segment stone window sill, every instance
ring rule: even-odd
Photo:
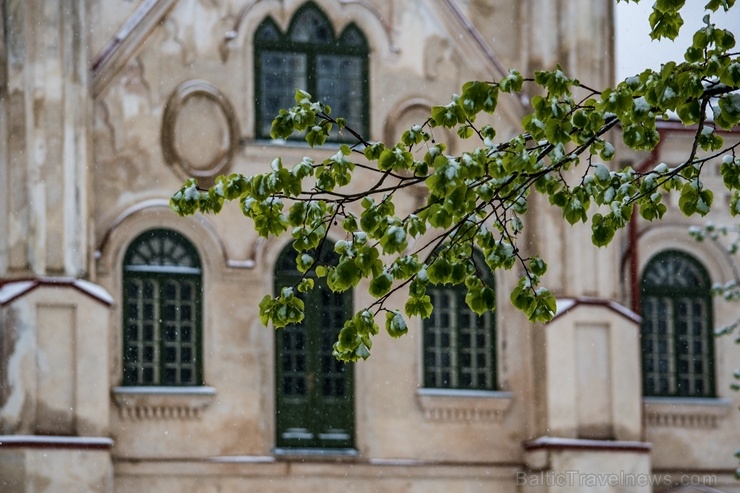
[[[643,400],[645,417],[647,426],[660,427],[691,428],[717,428],[720,420],[727,416],[733,407],[731,399],[721,398],[683,398],[661,397],[645,397]]]
[[[416,391],[416,399],[426,419],[437,421],[464,421],[479,420],[483,421],[500,420],[510,406],[512,398],[512,392],[421,388]]]
[[[178,387],[159,387],[155,386],[137,387],[118,386],[111,389],[114,401],[118,407],[122,418],[133,420],[163,419],[182,420],[201,418],[204,409],[208,407],[214,399],[216,394],[215,388],[206,386]]]
[[[282,448],[278,447],[273,450],[273,454],[277,459],[287,461],[330,461],[334,462],[339,461],[350,461],[355,459],[360,455],[356,448],[341,448],[337,449],[323,448]]]

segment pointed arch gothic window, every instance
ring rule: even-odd
[[[144,232],[132,242],[125,255],[123,265],[123,384],[131,386],[185,386],[202,385],[201,336],[201,263],[196,249],[184,236],[171,230],[157,229]]]
[[[369,126],[368,105],[369,98],[368,55],[368,43],[362,31],[354,24],[347,26],[341,34],[337,37],[328,18],[313,2],[307,2],[296,12],[286,33],[282,33],[276,23],[270,18],[265,19],[258,28],[254,35],[256,106],[256,138],[270,139],[271,122],[280,110],[295,106],[295,89],[303,89],[332,108],[332,116],[344,118],[349,126],[363,135],[367,135]],[[331,135],[332,140],[339,141],[347,140],[352,136],[339,134],[335,129]]]
[[[490,311],[479,316],[469,308],[465,302],[466,290],[464,286],[428,286],[427,291],[434,309],[430,318],[424,320],[423,336],[424,356],[424,387],[429,388],[439,388],[481,390],[497,390],[496,336],[495,313]],[[494,289],[494,277],[479,252],[475,251],[472,259],[485,284]]]
[[[679,251],[666,251],[660,253],[649,261],[642,276],[641,290],[643,379],[644,396],[707,397],[714,396],[712,313],[711,284],[706,269],[694,258]]]

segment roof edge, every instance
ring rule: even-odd
[[[642,322],[642,317],[632,310],[622,304],[610,299],[594,297],[565,297],[557,299],[556,306],[556,312],[550,323],[563,316],[572,310],[582,305],[589,306],[593,306],[606,308],[612,311],[634,323],[639,324]]]
[[[112,306],[114,303],[114,299],[106,289],[99,285],[87,280],[70,277],[57,277],[40,276],[35,277],[12,279],[0,279],[0,308],[8,305],[39,287],[68,287],[74,289],[96,301],[106,306]]]

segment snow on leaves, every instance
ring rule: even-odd
[[[335,356],[348,362],[369,357],[373,338],[379,332],[376,317],[386,312],[385,329],[394,338],[408,332],[407,317],[430,317],[433,309],[426,287],[440,285],[464,286],[468,306],[478,314],[494,309],[496,296],[481,269],[494,271],[518,268],[523,274],[508,298],[534,322],[547,322],[555,314],[555,298],[540,282],[548,267],[544,260],[519,248],[531,193],[544,195],[569,224],[590,223],[593,244],[606,247],[637,210],[645,220],[658,220],[665,214],[664,192],[677,192],[682,213],[706,215],[713,204],[713,193],[699,180],[705,163],[725,154],[720,170],[725,185],[734,193],[730,206],[733,214],[740,212],[740,161],[735,157],[736,145],[727,145],[714,128],[731,129],[740,123],[740,63],[733,33],[715,27],[707,16],[681,63],[668,62],[656,70],[646,70],[610,88],[595,90],[568,76],[561,67],[524,77],[514,69],[500,81],[471,81],[447,104],[433,107],[429,118],[404,132],[400,142],[390,146],[367,140],[330,114],[332,109],[298,89],[295,107],[281,110],[273,122],[271,136],[276,139],[301,138],[313,147],[325,144],[334,126],[356,138],[355,145],[344,145],[332,156],[319,163],[308,157],[288,168],[278,157],[264,174],[221,176],[209,190],[201,190],[193,178],[171,197],[171,208],[180,215],[221,211],[226,201],[239,201],[243,214],[252,219],[259,236],[293,235],[298,270],[305,275],[294,287],[300,292],[314,289],[313,273],[336,292],[356,288],[364,280],[374,301],[346,321],[333,348]],[[619,169],[605,164],[614,158],[617,128],[625,145],[636,150],[653,150],[660,138],[655,121],[670,114],[675,114],[686,125],[695,125],[695,145],[682,163],[671,168],[663,163],[650,170]],[[479,115],[495,113],[499,99],[526,90],[531,97],[531,112],[522,119],[523,132],[507,140],[497,140],[493,126],[475,123]],[[266,296],[260,304],[260,320],[277,328],[302,320],[304,307],[294,289],[283,289],[276,297]],[[650,18],[653,38],[675,38],[683,22],[679,13],[684,0],[657,0]],[[477,149],[456,155],[447,154],[447,146],[430,138],[435,126],[455,130],[458,136],[479,141]],[[408,187],[424,190],[424,202],[417,210],[397,215],[395,200]],[[323,264],[317,256],[331,231],[343,237],[333,245],[338,262]],[[731,9],[734,0],[709,0],[707,10]],[[404,294],[404,307],[393,307],[395,292]],[[481,251],[485,266],[473,262],[473,249]],[[579,182],[566,172],[580,167]],[[359,169],[363,171],[362,183],[352,182]]]

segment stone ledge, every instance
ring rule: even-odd
[[[29,448],[52,449],[100,450],[110,450],[114,444],[113,440],[107,437],[81,436],[58,436],[36,435],[0,435],[0,448]]]
[[[721,398],[682,398],[660,397],[647,397],[643,399],[645,419],[648,426],[661,427],[692,428],[718,428],[719,420],[728,415],[733,406],[731,399]]]
[[[426,419],[440,421],[500,420],[505,412],[510,406],[512,398],[512,392],[445,389],[433,389],[423,388],[416,391],[416,399]]]
[[[215,388],[206,386],[180,387],[127,387],[121,386],[112,388],[113,399],[119,408],[120,414],[123,419],[139,420],[154,419],[200,419],[204,409],[208,407],[214,399],[216,394]]]

